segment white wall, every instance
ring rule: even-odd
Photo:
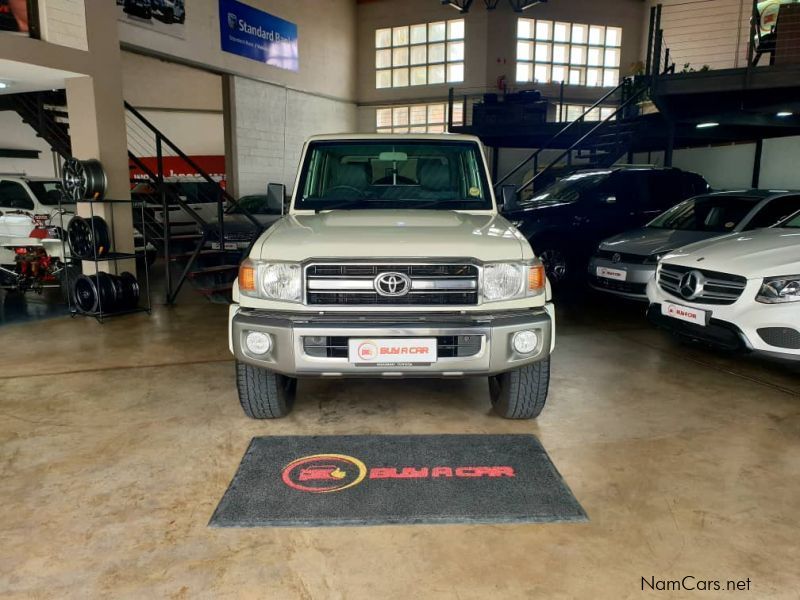
[[[0,146],[5,149],[30,150],[39,150],[40,154],[38,159],[0,158],[0,173],[24,173],[37,176],[54,176],[54,170],[52,153],[46,142],[36,136],[32,128],[23,122],[16,112],[10,111],[0,111],[0,131],[2,135]]]
[[[763,144],[759,186],[764,188],[800,190],[800,148],[800,136],[779,138],[765,140]]]
[[[41,38],[47,42],[80,50],[88,50],[87,31],[84,0],[39,0]]]
[[[231,84],[231,96],[232,162],[235,193],[241,195],[264,192],[268,183],[283,183],[292,190],[303,142],[309,135],[328,133],[351,132],[356,130],[356,109],[355,104],[312,95],[240,77],[233,77]]]

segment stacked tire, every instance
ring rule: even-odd
[[[128,272],[124,272],[119,276],[103,272],[92,275],[81,275],[76,278],[73,288],[75,305],[78,311],[85,314],[107,313],[115,313],[133,310],[138,307],[140,295],[140,288],[136,277]]]

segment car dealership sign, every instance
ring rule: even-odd
[[[221,44],[222,50],[228,52],[280,68],[295,71],[299,71],[297,25],[242,3],[235,0],[219,0],[219,9]]]

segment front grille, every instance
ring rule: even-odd
[[[642,283],[619,281],[601,277],[592,277],[593,284],[597,287],[606,289],[617,292],[630,294],[645,295],[646,291],[646,284]]]
[[[614,262],[614,257],[619,254],[619,260],[615,262],[631,264],[645,264],[650,257],[646,255],[642,255],[617,252],[606,250],[597,250],[596,257]],[[652,264],[656,264],[654,260]]]
[[[484,335],[460,335],[458,336],[437,336],[437,354],[438,358],[468,357],[477,355],[480,351]],[[303,336],[303,345],[305,353],[310,356],[324,358],[348,358],[349,338],[345,336]]]
[[[800,349],[800,332],[792,328],[784,327],[766,327],[757,329],[757,332],[764,342],[772,346],[788,349]]]
[[[428,306],[457,305],[476,305],[478,301],[478,267],[470,264],[399,264],[385,263],[375,264],[353,263],[349,264],[315,263],[306,267],[306,297],[308,305],[424,305]],[[381,273],[399,273],[408,277],[411,285],[410,292],[401,296],[383,296],[375,290],[375,280]]]
[[[746,278],[736,275],[676,265],[662,263],[658,283],[661,289],[679,298],[685,298],[680,291],[680,284],[683,277],[690,271],[698,271],[702,278],[702,291],[689,301],[700,304],[727,305],[732,304],[738,300],[745,288],[747,282]]]

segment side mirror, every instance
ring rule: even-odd
[[[518,208],[518,199],[517,186],[512,184],[513,185],[505,185],[501,186],[501,194],[502,204],[500,208],[504,212],[512,212]]]
[[[274,183],[269,183],[267,187],[267,208],[270,213],[283,215],[285,208],[286,189],[284,184]]]

